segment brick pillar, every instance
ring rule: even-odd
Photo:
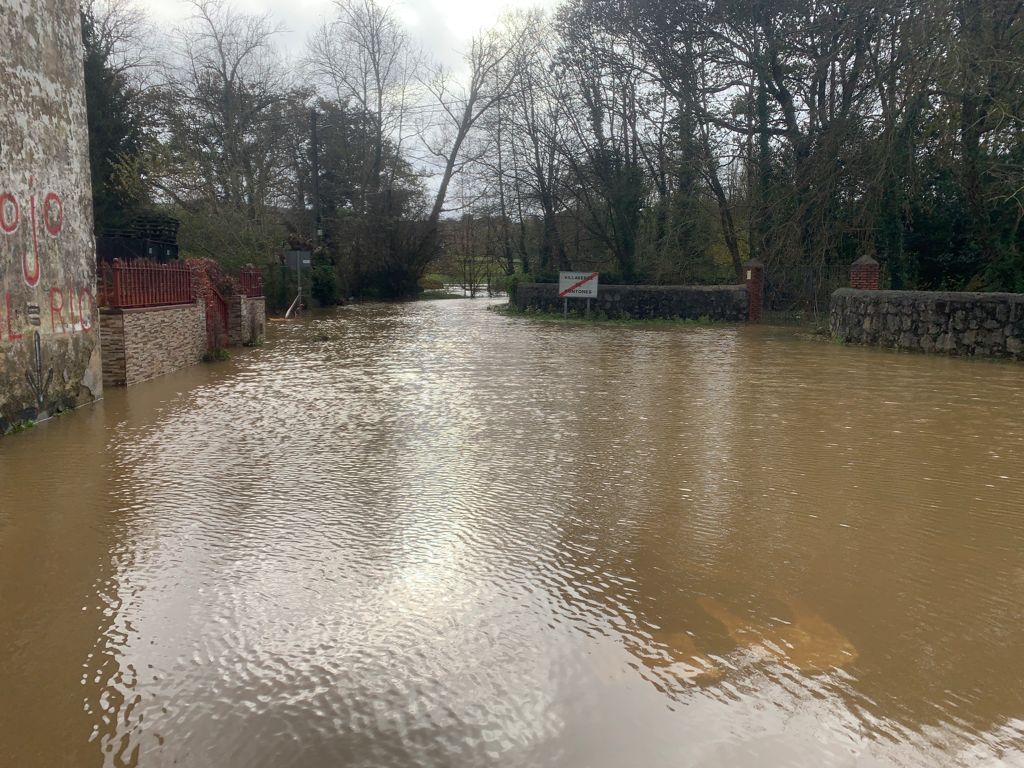
[[[760,261],[750,260],[743,265],[744,275],[748,298],[748,321],[753,322],[759,322],[762,318],[764,294],[764,266]]]
[[[859,290],[878,290],[880,286],[880,264],[869,255],[865,255],[854,261],[850,268],[850,287]]]

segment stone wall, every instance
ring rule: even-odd
[[[229,344],[236,346],[256,343],[264,339],[266,322],[265,301],[264,297],[250,298],[240,294],[230,297],[228,306]]]
[[[1024,359],[1024,294],[948,292],[874,291],[840,289],[831,294],[830,325],[833,337],[846,342],[859,343],[893,348],[960,355],[978,355]]]
[[[0,122],[0,434],[22,421],[42,419],[59,410],[89,403],[102,395],[99,334],[95,301],[95,259],[78,1],[72,0],[2,0],[0,19],[0,50],[3,56],[0,91],[3,118]]]
[[[206,351],[207,344],[204,306],[201,301],[193,304],[141,309],[104,309],[101,313],[102,339],[104,360],[103,379],[106,386],[127,386],[175,371],[200,362]]]
[[[748,293],[745,285],[710,286],[666,286],[600,285],[598,298],[592,301],[592,309],[613,317],[624,317],[640,319],[670,318],[738,322],[748,320]],[[551,312],[562,312],[563,300],[558,298],[557,284],[519,283],[511,302],[521,311],[529,308]],[[569,311],[582,311],[586,304],[584,299],[569,299]]]

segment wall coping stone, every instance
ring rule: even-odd
[[[120,314],[138,314],[159,311],[167,311],[185,308],[190,308],[195,306],[196,302],[184,303],[164,305],[149,307],[125,308],[113,308],[105,307],[100,309],[101,314],[113,315]]]
[[[868,254],[864,254],[852,263],[851,266],[876,266],[880,263]]]
[[[840,288],[833,292],[832,297],[847,298],[861,297],[868,298],[903,299],[919,301],[951,301],[997,303],[1001,302],[1024,303],[1024,294],[1013,293],[981,292],[929,291],[887,290],[862,290],[850,288]]]

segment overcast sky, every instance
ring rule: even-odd
[[[559,0],[384,0],[407,25],[411,34],[439,61],[449,65],[456,65],[467,43],[475,33],[493,24],[503,11],[514,8],[540,7],[554,8]],[[238,10],[255,13],[269,12],[275,22],[283,23],[287,30],[280,38],[281,49],[290,57],[296,58],[301,55],[308,35],[326,19],[333,17],[333,0],[233,0],[232,6]],[[140,4],[151,14],[150,21],[160,29],[181,23],[191,15],[191,6],[183,0],[140,0]]]

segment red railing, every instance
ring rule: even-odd
[[[101,272],[100,305],[114,308],[139,308],[193,303],[195,298],[191,271],[184,262],[173,262],[162,264],[140,261],[124,262],[115,258],[112,263],[104,264]]]
[[[241,269],[239,273],[239,282],[242,293],[249,298],[264,297],[263,279],[262,272],[257,268],[252,266],[248,266]]]

